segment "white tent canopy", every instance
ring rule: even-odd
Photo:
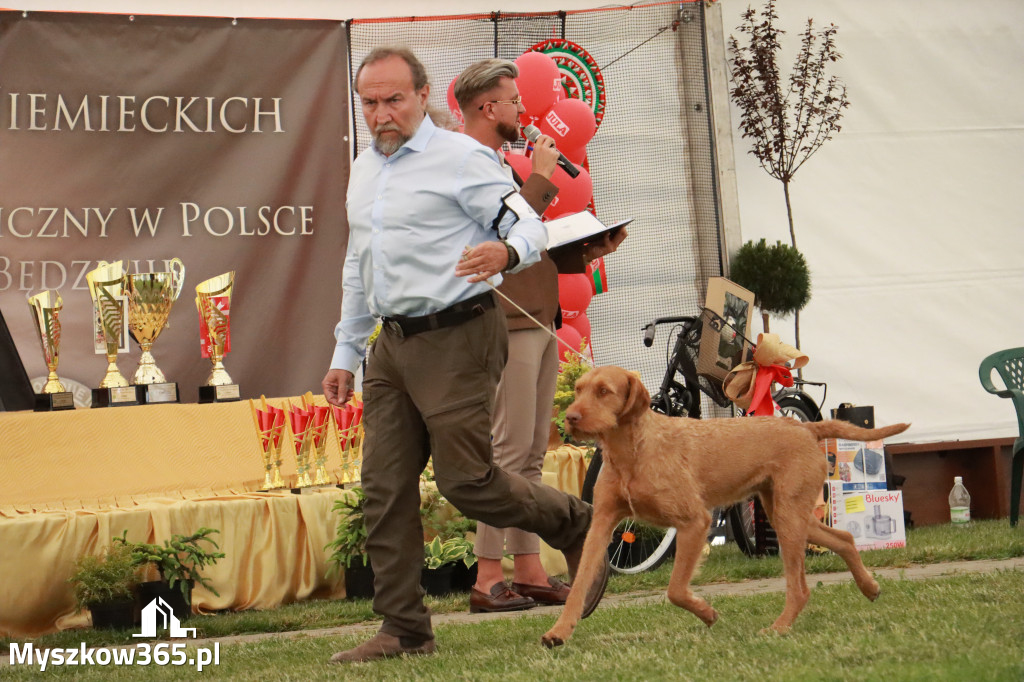
[[[813,299],[802,314],[802,348],[812,357],[804,376],[829,383],[827,408],[842,402],[875,405],[877,422],[913,421],[906,440],[951,440],[1016,435],[1016,422],[1011,405],[982,391],[976,370],[981,359],[995,350],[1024,345],[1024,265],[1024,232],[1018,198],[1024,195],[1024,71],[1024,5],[1017,0],[980,0],[969,5],[949,0],[860,1],[788,0],[779,4],[780,25],[787,30],[782,61],[787,71],[807,16],[840,26],[837,42],[844,59],[832,67],[848,86],[850,101],[841,132],[799,171],[791,188],[797,239],[813,273]],[[375,4],[331,0],[240,0],[131,2],[127,0],[25,1],[17,9],[267,17],[336,18],[554,9],[550,3],[529,0],[504,9],[477,0],[448,0],[442,7],[407,0]],[[782,186],[760,169],[736,129],[737,111],[731,111],[741,238],[789,241]],[[720,0],[724,35],[733,34],[748,1]],[[788,321],[773,321],[773,330],[786,338],[793,327]],[[596,3],[568,0],[559,9],[589,8]],[[715,102],[721,117],[726,103]]]

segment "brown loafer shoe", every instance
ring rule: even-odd
[[[348,663],[365,662],[407,655],[429,655],[435,653],[436,645],[433,639],[427,640],[417,643],[411,642],[406,638],[401,638],[379,631],[374,637],[351,649],[334,654],[330,659],[330,663]]]
[[[598,569],[598,574],[587,593],[581,618],[587,618],[596,609],[602,598],[606,588],[611,569],[606,551]],[[574,585],[579,565],[582,557],[584,537],[578,543],[562,550],[567,563],[571,580]]]
[[[530,609],[536,606],[536,602],[531,598],[523,596],[512,590],[503,582],[498,582],[490,589],[490,596],[474,588],[471,589],[470,600],[470,613],[506,612]]]
[[[539,604],[564,604],[569,595],[570,589],[569,585],[553,577],[548,577],[549,586],[542,586],[513,582],[511,586],[513,591],[525,597],[529,597]]]

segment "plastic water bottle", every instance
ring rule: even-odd
[[[949,495],[949,499],[951,522],[954,526],[966,526],[970,521],[970,496],[962,481],[962,477],[956,476],[954,480],[954,485]]]

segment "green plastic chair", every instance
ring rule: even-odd
[[[1010,522],[1013,527],[1018,520],[1022,478],[1024,478],[1024,347],[1002,350],[990,355],[983,360],[979,368],[979,375],[982,386],[990,393],[1012,400],[1017,415],[1019,435],[1013,446],[1010,500]],[[997,371],[1006,389],[1001,391],[992,384],[992,370]]]

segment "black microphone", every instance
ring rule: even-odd
[[[557,164],[572,178],[576,178],[579,174],[580,170],[562,154],[560,152]],[[541,131],[535,126],[531,124],[527,126],[523,129],[524,136],[531,142],[536,142],[537,138],[541,135]]]

